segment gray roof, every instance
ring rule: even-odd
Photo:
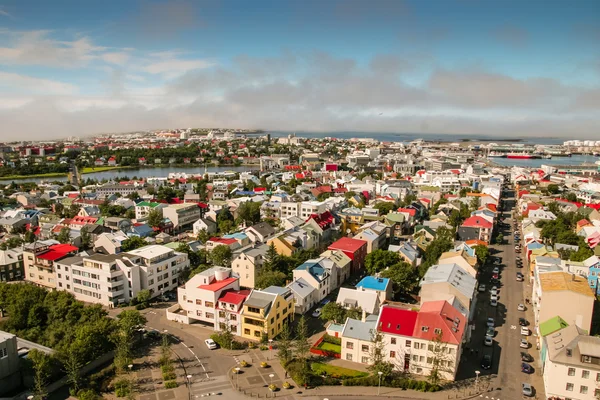
[[[353,306],[358,307],[370,314],[374,314],[378,310],[379,302],[378,292],[372,291],[365,291],[347,288],[340,288],[336,301],[336,303],[343,305],[345,304],[349,304]]]
[[[275,299],[276,295],[271,293],[267,293],[260,291],[254,290],[246,300],[244,304],[249,306],[266,309],[264,315],[267,315],[270,309],[272,303]]]
[[[433,283],[447,282],[456,288],[469,299],[473,298],[476,285],[476,279],[463,269],[463,268],[456,264],[452,263],[453,264],[440,264],[431,266],[427,271],[420,284],[423,285]]]
[[[250,249],[243,252],[245,254],[250,257],[255,257],[259,255],[265,255],[267,251],[270,247],[265,244],[263,244],[259,246],[254,248],[254,247]]]
[[[285,286],[294,292],[294,294],[300,298],[305,298],[309,296],[312,292],[317,290],[307,283],[302,277]]]
[[[263,236],[269,236],[275,233],[275,229],[272,226],[265,222],[261,222],[250,227],[256,231]]]
[[[375,331],[377,320],[372,318],[368,318],[366,322],[349,318],[346,321],[342,334],[342,337],[347,338],[357,339],[367,341],[371,341],[372,337],[372,332]]]
[[[274,286],[270,286],[263,290],[263,292],[281,295],[281,296],[285,296],[288,292],[289,294],[289,289],[284,287]]]

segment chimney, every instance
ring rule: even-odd
[[[365,323],[366,321],[366,311],[363,310],[362,313],[361,322]]]

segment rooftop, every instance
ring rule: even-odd
[[[167,247],[160,245],[149,245],[133,250],[129,251],[128,253],[133,255],[138,256],[149,259],[168,254],[174,250]]]
[[[382,332],[410,337],[412,336],[418,315],[417,311],[410,310],[403,308],[396,307],[388,305],[385,305],[381,308],[378,326],[378,330]]]
[[[366,276],[355,286],[360,288],[380,291],[384,291],[387,289],[389,282],[389,278],[382,278],[371,276]]]
[[[210,291],[215,292],[222,289],[226,287],[232,283],[236,282],[239,279],[236,277],[230,277],[219,281],[217,280],[207,285],[201,285],[197,287],[200,289],[206,290]]]
[[[582,277],[564,272],[550,272],[548,273],[540,274],[539,279],[542,293],[562,291],[570,291],[578,293],[585,296],[594,297],[593,291],[589,286],[588,280]]]
[[[361,240],[344,237],[329,245],[328,249],[338,249],[338,250],[354,252],[358,251],[361,247],[366,246],[367,242]]]

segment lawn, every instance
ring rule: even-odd
[[[122,169],[133,168],[131,167],[111,166],[99,166],[95,167],[84,167],[82,171],[81,172],[82,174],[86,174],[100,172],[115,170]]]
[[[311,368],[314,373],[318,375],[322,375],[324,373],[329,376],[343,378],[352,378],[368,376],[369,374],[365,372],[360,371],[331,365],[317,362],[313,362],[311,365]]]
[[[334,352],[340,354],[341,354],[341,345],[334,344],[323,341],[316,348],[324,351]]]

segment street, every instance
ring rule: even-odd
[[[533,313],[526,305],[526,311],[518,311],[518,305],[526,303],[525,298],[530,296],[531,290],[528,274],[525,268],[517,269],[516,261],[517,254],[514,247],[511,212],[515,202],[513,190],[506,190],[504,198],[504,211],[498,217],[504,216],[507,226],[499,228],[505,239],[502,245],[490,245],[490,259],[485,267],[481,269],[479,283],[486,286],[486,292],[478,292],[474,321],[475,327],[468,347],[474,350],[475,354],[465,350],[461,362],[458,379],[474,378],[476,369],[481,372],[481,376],[492,375],[490,398],[503,399],[522,398],[521,383],[528,382],[534,387],[537,398],[544,398],[542,377],[538,365],[538,353],[534,336],[528,336],[529,349],[519,348],[521,339],[526,337],[520,335],[519,318],[525,318],[531,324],[533,320]],[[484,346],[484,339],[486,332],[486,322],[488,317],[494,318],[495,326],[495,334],[492,347]],[[521,372],[521,351],[527,351],[535,360],[530,363],[534,369],[532,375]],[[499,286],[498,306],[490,306],[490,290],[492,286]],[[492,354],[492,367],[488,370],[481,369],[481,359],[484,354]],[[500,270],[500,285],[492,283],[492,271],[497,265]],[[516,280],[516,271],[520,271],[526,276],[523,283]],[[529,325],[530,333],[536,329]]]

